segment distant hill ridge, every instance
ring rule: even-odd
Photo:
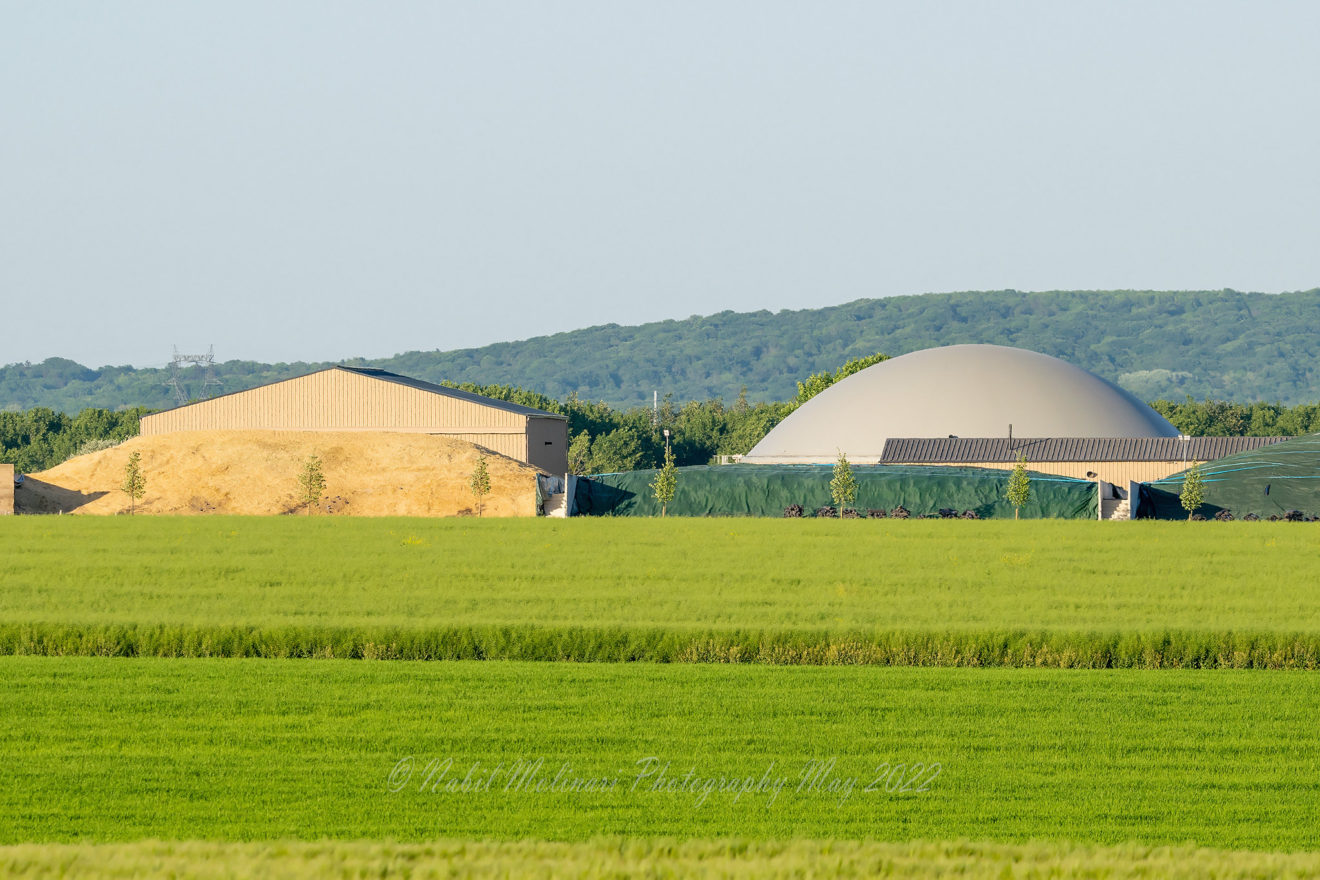
[[[720,397],[731,402],[744,386],[751,401],[792,398],[798,379],[878,351],[895,356],[927,347],[960,343],[992,343],[1026,348],[1061,357],[1114,381],[1146,400],[1204,398],[1296,404],[1320,399],[1320,289],[1292,293],[1113,291],[967,292],[866,299],[826,308],[776,312],[724,313],[631,326],[609,324],[525,340],[445,352],[411,352],[384,359],[350,361],[432,381],[519,385],[561,399],[572,393],[618,407],[648,404],[654,389],[679,401]],[[90,368],[53,357],[41,363],[0,366],[0,409],[24,409],[39,405],[72,413],[87,407],[171,407],[167,369]],[[234,360],[218,366],[225,391],[236,391],[331,365],[327,363],[264,364]]]

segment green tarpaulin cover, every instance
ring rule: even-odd
[[[1263,519],[1273,515],[1281,516],[1293,510],[1312,516],[1320,515],[1320,434],[1312,434],[1219,459],[1200,466],[1204,482],[1204,504],[1197,512],[1209,518],[1225,509],[1238,519],[1251,513]],[[1186,519],[1188,512],[1181,507],[1179,496],[1186,471],[1142,485],[1138,516],[1162,519]]]
[[[765,465],[737,464],[678,468],[676,497],[668,504],[667,514],[681,516],[737,516],[782,517],[787,506],[800,504],[808,517],[818,508],[832,504],[830,485],[833,473],[832,465]],[[855,507],[863,517],[868,509],[891,510],[902,505],[914,516],[937,514],[940,509],[973,510],[982,518],[1013,518],[1013,508],[1005,496],[1010,472],[991,469],[924,466],[876,466],[852,466],[858,485]],[[657,516],[661,513],[650,486],[658,472],[652,469],[622,473],[595,475],[577,480],[574,503],[577,515]],[[1031,473],[1031,501],[1021,509],[1023,518],[1097,518],[1096,483],[1051,475]]]

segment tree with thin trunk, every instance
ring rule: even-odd
[[[125,466],[123,483],[120,488],[130,497],[130,515],[134,515],[136,501],[144,497],[146,482],[141,467],[141,457],[140,452],[134,450],[130,455]]]
[[[1006,492],[1006,496],[1010,503],[1014,505],[1015,520],[1019,519],[1020,508],[1028,503],[1030,499],[1030,482],[1026,467],[1027,461],[1025,455],[1019,455],[1017,462],[1011,472]]]
[[[673,499],[676,492],[677,474],[675,460],[672,450],[667,446],[665,452],[663,467],[659,470],[650,486],[657,502],[661,504],[661,518],[666,515],[667,504]]]
[[[483,453],[479,453],[476,466],[471,477],[469,487],[476,500],[478,517],[482,515],[484,507],[484,496],[490,493],[491,483],[487,465],[487,456]]]
[[[591,458],[591,436],[587,430],[583,430],[574,435],[569,445],[567,455],[570,474],[581,475],[587,474]]]
[[[1204,502],[1204,483],[1200,465],[1198,462],[1186,471],[1180,493],[1180,504],[1188,513],[1188,521],[1191,521],[1192,517]]]
[[[833,468],[833,475],[830,485],[832,497],[840,518],[842,518],[844,508],[853,504],[856,498],[858,485],[845,453],[841,451],[839,457]]]
[[[299,493],[298,500],[305,507],[307,515],[310,515],[314,506],[318,505],[326,488],[326,484],[321,461],[318,456],[312,455],[304,463],[298,477]]]

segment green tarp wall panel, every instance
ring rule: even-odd
[[[809,517],[817,508],[832,504],[830,486],[833,473],[832,465],[735,465],[678,467],[677,491],[666,513],[678,516],[738,516],[781,517],[786,506],[801,504]],[[1009,472],[995,469],[924,466],[853,466],[859,489],[854,506],[864,517],[868,508],[890,510],[901,505],[914,517],[936,513],[942,508],[973,510],[982,518],[1013,518],[1013,507],[1005,498]],[[577,515],[658,516],[661,510],[650,487],[657,470],[641,470],[623,473],[595,475],[577,480],[575,507]],[[1097,515],[1097,488],[1094,482],[1031,472],[1031,501],[1021,509],[1023,518],[1048,518],[1095,519]]]
[[[1311,434],[1213,461],[1201,466],[1205,489],[1203,505],[1197,512],[1209,518],[1226,509],[1237,519],[1251,513],[1263,518],[1296,510],[1311,516],[1320,515],[1320,434]],[[1186,471],[1143,485],[1137,515],[1142,518],[1187,519],[1187,512],[1181,507],[1179,496]]]

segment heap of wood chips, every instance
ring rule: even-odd
[[[455,438],[411,433],[267,431],[193,431],[134,438],[110,449],[75,457],[49,470],[29,476],[14,494],[18,513],[69,513],[111,515],[128,512],[130,500],[121,488],[130,453],[139,451],[146,484],[145,497],[137,502],[137,512],[155,514],[230,514],[269,515],[302,512],[298,499],[298,477],[310,455],[319,456],[327,486],[318,513],[367,516],[437,516],[476,515],[477,501],[469,486],[480,453],[485,452],[491,487],[482,504],[483,516],[535,516],[536,468]]]

